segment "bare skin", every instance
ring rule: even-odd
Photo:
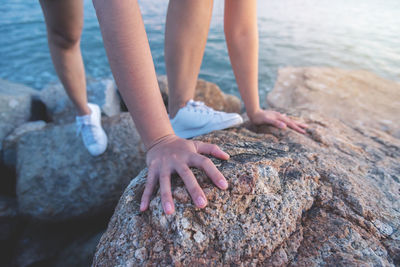
[[[212,11],[213,0],[190,1],[184,0],[175,0],[169,2],[166,24],[165,41],[165,59],[169,88],[173,88],[169,93],[168,109],[171,118],[175,116],[178,111],[181,107],[185,106],[188,101],[193,98],[198,75],[200,69],[208,34]]]
[[[212,5],[212,0],[198,1],[170,0],[168,11],[166,27],[165,53],[170,95],[169,108],[170,116],[173,117],[181,107],[185,105],[188,100],[193,98],[197,78],[199,71],[210,24]],[[256,0],[225,0],[224,28],[228,51],[235,77],[250,120],[255,124],[269,124],[279,128],[284,128],[288,127],[304,135],[307,125],[298,122],[276,111],[260,109],[258,90],[258,37]],[[177,97],[181,94],[185,97]]]
[[[79,116],[90,114],[87,102],[85,72],[80,49],[80,40],[83,24],[83,0],[39,0],[45,17],[47,29],[49,47],[54,66],[59,77],[67,93],[74,105]]]
[[[184,182],[196,206],[202,208],[208,204],[204,194],[189,167],[197,167],[203,169],[208,175],[210,179],[222,189],[226,189],[228,185],[225,179],[212,162],[201,154],[209,154],[215,157],[226,160],[230,156],[214,145],[182,139],[174,135],[159,90],[149,46],[137,0],[123,1],[93,0],[100,25],[107,54],[112,71],[119,89],[125,101],[145,145],[148,150],[146,160],[149,170],[145,190],[142,196],[140,210],[144,211],[148,208],[151,196],[157,183],[160,183],[161,200],[165,214],[170,214],[174,212],[174,205],[171,192],[171,174],[177,172]]]

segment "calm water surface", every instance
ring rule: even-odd
[[[332,66],[350,69],[365,69],[389,79],[400,81],[400,0],[334,0],[260,0],[258,5],[259,11],[260,53],[260,92],[262,98],[271,89],[276,78],[277,68],[285,66]],[[2,0],[0,7],[0,78],[27,84],[39,90],[49,83],[57,80],[48,51],[44,21],[38,1],[12,0]],[[226,92],[237,94],[237,89],[227,53],[223,32],[223,1],[216,0],[209,37],[201,70],[200,77],[217,83]],[[87,75],[91,77],[110,77],[111,73],[107,61],[96,16],[91,1],[84,0],[85,22],[82,40],[82,49]],[[165,74],[163,50],[165,17],[168,1],[164,0],[141,0],[140,3],[157,73]]]

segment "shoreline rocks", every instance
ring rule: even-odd
[[[92,216],[112,211],[121,194],[131,178],[145,166],[144,157],[145,157],[144,148],[129,113],[125,113],[103,120],[103,126],[108,136],[109,142],[106,152],[98,157],[92,157],[85,148],[80,137],[76,136],[75,124],[57,125],[49,125],[41,130],[30,132],[21,137],[18,144],[17,179],[17,195],[20,213],[40,220],[51,221],[60,221]]]
[[[80,136],[76,136],[74,121],[75,112],[71,102],[60,84],[50,85],[40,92],[24,86],[0,80],[0,89],[1,115],[5,118],[0,125],[0,168],[2,176],[0,180],[0,223],[3,227],[0,232],[0,247],[4,254],[0,256],[0,265],[9,266],[87,266],[91,263],[95,248],[120,197],[129,182],[145,165],[145,156],[144,147],[129,114],[121,111],[123,104],[112,79],[88,80],[88,100],[101,106],[103,118],[103,126],[108,136],[109,144],[106,152],[99,157],[91,157],[84,147]],[[217,86],[203,81],[204,87],[201,91],[229,99],[229,96],[223,94]],[[239,100],[235,98],[236,104],[240,104]]]
[[[14,130],[18,126],[24,123],[29,121],[32,116],[33,116],[31,112],[34,109],[33,104],[34,99],[38,96],[38,92],[31,88],[20,84],[13,83],[0,79],[0,143],[2,143],[4,138]],[[2,148],[0,145],[0,151]]]
[[[318,266],[322,265],[367,266],[400,266],[400,152],[399,125],[396,117],[400,112],[399,85],[364,72],[324,68],[288,68],[281,71],[275,89],[268,97],[269,104],[277,109],[310,125],[306,135],[267,126],[255,126],[247,123],[240,127],[208,134],[196,139],[217,144],[231,155],[230,161],[212,160],[228,179],[230,186],[225,192],[217,189],[200,169],[194,172],[208,199],[210,205],[204,210],[195,208],[180,178],[174,175],[172,182],[176,213],[166,217],[161,208],[159,191],[152,199],[149,212],[139,213],[139,203],[146,177],[146,169],[129,182],[144,166],[144,148],[129,114],[121,113],[103,119],[104,127],[110,139],[110,144],[105,154],[97,158],[91,157],[75,135],[75,126],[61,121],[52,124],[43,116],[36,112],[44,107],[32,108],[39,103],[31,90],[16,91],[15,98],[21,97],[30,108],[21,107],[21,116],[1,140],[2,164],[6,164],[12,173],[16,161],[18,174],[17,195],[13,186],[2,186],[12,175],[2,176],[0,218],[2,226],[0,247],[8,255],[0,260],[2,265],[32,266],[47,264],[52,266],[87,265],[108,219],[126,185],[128,185],[97,247],[93,266],[190,265],[209,265]],[[234,108],[237,113],[239,100],[233,96],[232,106],[216,85],[199,80],[196,94],[209,105],[225,103],[214,109]],[[0,100],[11,101],[14,95],[10,86]],[[28,122],[40,118],[45,122]],[[5,104],[5,112],[12,110]]]
[[[241,265],[301,265],[314,266],[324,264],[344,264],[350,266],[368,264],[383,266],[393,266],[399,263],[400,240],[398,234],[400,219],[399,183],[393,177],[399,176],[400,141],[387,135],[373,139],[360,133],[336,120],[322,117],[317,118],[301,114],[311,126],[308,137],[288,131],[271,134],[255,134],[244,129],[215,132],[198,139],[218,144],[232,156],[228,162],[213,159],[230,184],[230,188],[225,192],[214,187],[201,171],[194,170],[195,174],[205,191],[210,205],[204,211],[194,207],[184,186],[178,177],[173,177],[173,192],[176,208],[176,213],[167,217],[162,211],[159,192],[155,195],[147,212],[139,213],[139,200],[144,187],[146,172],[143,172],[132,181],[121,198],[106,232],[99,243],[93,266],[126,265],[130,266],[149,265]],[[391,156],[387,156],[385,141],[389,141],[395,150]],[[331,126],[321,126],[324,122]]]
[[[247,124],[251,131],[242,127],[211,133],[195,139],[217,144],[232,156],[227,162],[211,158],[227,179],[230,185],[227,191],[218,190],[200,170],[193,170],[208,199],[209,205],[204,209],[195,208],[180,178],[176,176],[172,177],[172,188],[176,212],[167,216],[163,213],[160,201],[160,192],[156,192],[151,202],[149,210],[143,213],[139,212],[140,197],[144,189],[146,169],[133,179],[122,196],[96,251],[93,266],[150,266],[154,265],[185,266],[189,265],[222,266],[311,266],[332,265],[355,266],[396,266],[400,264],[400,141],[392,131],[368,123],[370,112],[361,117],[363,108],[355,105],[347,114],[353,114],[364,123],[356,123],[350,118],[336,116],[320,103],[310,104],[310,109],[295,102],[302,97],[295,94],[293,101],[278,103],[280,110],[308,124],[307,135],[302,135],[290,130],[281,130],[267,126],[258,127]],[[325,73],[324,69],[315,68],[316,77],[310,78],[309,84],[329,78],[335,84],[334,78]],[[335,86],[328,90],[333,96],[323,104],[335,106]],[[374,114],[384,115],[380,105],[369,103],[371,109],[377,110]],[[400,114],[400,109],[393,105],[395,114]],[[400,99],[396,97],[390,101],[394,103]],[[321,113],[317,108],[321,104]],[[379,88],[379,80],[375,83]]]
[[[346,70],[335,68],[308,67],[300,68],[287,67],[279,70],[278,78],[273,89],[267,96],[267,102],[270,107],[278,109],[305,110],[309,112],[314,112],[338,119],[350,126],[358,127],[360,129],[375,129],[383,131],[400,139],[400,124],[399,120],[400,116],[400,83],[384,79],[370,72],[359,70]]]
[[[63,124],[70,123],[75,121],[75,109],[71,101],[68,97],[61,83],[57,83],[49,85],[39,92],[40,100],[46,105],[47,113],[51,121],[57,124]],[[119,114],[121,111],[121,100],[119,96],[115,82],[111,79],[102,79],[98,80],[92,79],[94,80],[88,80],[87,85],[87,92],[88,102],[98,104],[104,116],[110,117]]]

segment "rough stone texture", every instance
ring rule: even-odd
[[[1,144],[4,138],[13,131],[14,128],[26,122],[31,118],[32,102],[37,92],[30,88],[20,84],[13,83],[0,79],[0,151],[1,149]]]
[[[68,97],[61,83],[55,83],[57,84],[52,84],[43,89],[40,93],[40,99],[46,106],[48,115],[52,121],[58,124],[69,123],[75,121],[76,112],[72,103]],[[121,111],[121,102],[114,81],[110,79],[103,79],[101,80],[92,80],[88,81],[87,88],[88,101],[99,105],[103,114],[110,117],[120,113]]]
[[[180,178],[173,177],[172,185],[176,211],[173,215],[166,216],[162,211],[159,191],[155,194],[148,212],[139,213],[139,203],[146,177],[146,170],[142,171],[129,185],[120,200],[106,232],[101,238],[94,260],[94,266],[142,266],[165,265],[184,266],[191,265],[222,266],[399,266],[400,260],[400,140],[377,128],[346,124],[334,118],[319,115],[313,111],[285,109],[287,113],[299,117],[310,126],[307,135],[301,135],[289,130],[283,131],[269,127],[250,127],[255,133],[242,128],[215,132],[198,139],[217,144],[231,155],[230,161],[213,160],[230,183],[228,191],[217,190],[201,171],[193,170],[205,192],[210,204],[203,211],[194,207]]]
[[[42,121],[35,121],[31,122],[28,122],[21,125],[14,129],[14,131],[5,138],[3,142],[3,161],[6,166],[15,168],[17,156],[17,147],[19,139],[25,134],[32,131],[35,131],[43,129],[46,125],[46,122]]]
[[[92,157],[85,148],[80,137],[76,137],[74,124],[60,125],[49,125],[41,130],[27,133],[21,138],[18,145],[17,174],[17,195],[20,212],[41,220],[60,221],[80,217],[112,212],[115,205],[124,189],[132,177],[138,173],[145,165],[144,160],[144,148],[129,113],[123,113],[102,121],[109,140],[107,151],[99,157]]]
[[[349,125],[376,128],[400,138],[400,125],[399,121],[400,115],[400,84],[389,80],[384,79],[366,71],[345,70],[333,68],[319,68],[315,67],[303,68],[288,68],[279,69],[278,79],[273,90],[267,97],[267,101],[270,106],[276,108],[290,108],[298,110],[306,110],[310,112],[318,112],[339,119]]]
[[[211,107],[216,110],[228,112],[232,112],[241,113],[241,103],[239,99],[235,96],[223,93],[221,89],[216,84],[200,79],[198,79],[195,91],[195,95],[194,100],[204,102],[207,106]],[[167,78],[164,74],[163,76],[158,76],[158,81],[160,89],[165,105],[168,106],[168,85]]]

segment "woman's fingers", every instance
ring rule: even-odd
[[[207,200],[204,194],[195,177],[189,167],[185,164],[178,164],[180,165],[174,167],[176,171],[184,182],[187,189],[192,198],[192,199],[197,207],[204,208],[207,204]]]
[[[145,189],[142,195],[140,207],[140,211],[146,211],[149,205],[150,199],[153,193],[155,185],[156,185],[156,174],[155,170],[156,170],[154,166],[150,166],[149,168],[147,177],[146,182]]]
[[[276,128],[283,129],[287,127],[286,123],[282,120],[280,120],[274,117],[275,118],[270,118],[267,116],[264,117],[265,123],[266,123],[276,127]]]
[[[228,188],[228,184],[224,176],[223,175],[217,168],[210,159],[204,156],[198,154],[194,154],[189,160],[190,165],[204,170],[206,174],[214,183],[216,185],[221,189],[226,189]]]
[[[310,127],[306,124],[302,123],[298,123],[296,124],[302,128],[307,128]]]
[[[220,149],[217,145],[211,144],[206,143],[198,141],[194,141],[194,143],[196,147],[198,153],[204,154],[208,154],[220,159],[226,160],[229,159],[229,154],[228,154]]]
[[[299,126],[297,122],[294,121],[290,118],[286,116],[282,115],[278,118],[282,121],[287,124],[288,127],[300,133],[304,134],[307,132]]]
[[[159,178],[160,188],[161,200],[164,212],[167,214],[172,214],[174,211],[174,207],[171,190],[171,171],[167,168],[163,168],[161,172],[160,173]]]

